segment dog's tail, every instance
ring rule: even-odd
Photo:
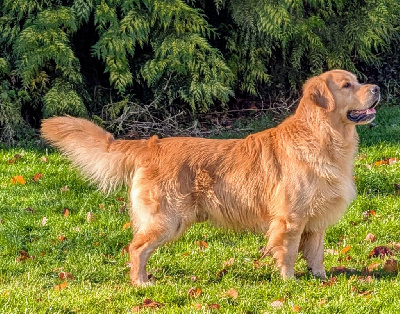
[[[119,145],[111,145],[116,141],[112,135],[93,123],[84,119],[66,116],[62,117],[53,117],[42,121],[41,131],[43,138],[59,149],[82,171],[87,178],[97,183],[102,190],[108,192],[123,184],[129,184],[134,171],[133,156],[129,158],[123,149],[118,149]]]

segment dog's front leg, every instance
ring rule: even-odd
[[[298,222],[288,221],[290,220],[280,217],[275,217],[273,221],[270,224],[268,234],[268,241],[267,248],[272,254],[280,271],[282,278],[286,279],[294,277],[294,266],[298,255],[298,251],[301,237],[304,227],[304,223],[300,221]]]
[[[303,252],[303,256],[307,263],[307,267],[311,270],[313,275],[322,279],[326,279],[326,273],[323,265],[324,255],[324,246],[323,242],[325,233],[325,229],[315,232],[304,232],[301,238],[300,246],[300,250]]]

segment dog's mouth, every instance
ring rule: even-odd
[[[351,121],[358,124],[372,122],[375,118],[376,112],[375,108],[379,102],[380,98],[380,96],[374,103],[372,106],[366,109],[360,110],[352,110],[347,113],[347,118]]]

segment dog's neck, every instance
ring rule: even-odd
[[[293,116],[294,120],[305,128],[309,129],[312,134],[318,133],[324,137],[326,136],[330,137],[334,136],[337,140],[353,144],[353,141],[358,142],[358,137],[355,125],[349,121],[343,121],[342,115],[334,111],[338,110],[336,109],[330,112],[314,104],[306,103],[303,99]],[[303,119],[307,116],[307,120]]]

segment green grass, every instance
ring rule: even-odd
[[[325,241],[326,252],[325,265],[329,276],[338,279],[329,286],[307,273],[304,261],[299,259],[296,265],[297,280],[281,281],[270,257],[255,263],[259,258],[259,250],[265,243],[264,236],[247,233],[235,233],[214,228],[205,223],[194,226],[179,240],[157,250],[151,258],[148,267],[156,279],[155,285],[147,288],[135,288],[130,285],[127,266],[128,258],[123,249],[131,239],[131,229],[122,227],[130,220],[124,205],[127,195],[125,190],[106,196],[99,192],[79,175],[62,156],[54,152],[48,154],[43,150],[2,149],[0,156],[0,313],[127,313],[148,298],[164,305],[156,311],[163,313],[180,313],[199,312],[217,312],[208,306],[217,303],[221,313],[237,313],[292,312],[297,306],[305,313],[395,313],[400,311],[400,279],[398,275],[385,272],[382,267],[384,261],[378,258],[368,258],[370,251],[380,245],[392,248],[392,243],[400,243],[400,195],[395,186],[400,183],[400,162],[379,166],[375,162],[389,158],[400,158],[400,107],[384,107],[379,110],[376,127],[371,129],[367,126],[359,127],[360,151],[356,163],[355,173],[359,194],[339,223],[329,229]],[[58,277],[62,270],[75,276],[63,289],[56,289],[64,281]],[[376,262],[380,263],[370,279],[362,273],[362,269]],[[339,265],[355,270],[344,274],[329,271]],[[18,175],[23,176],[27,184],[11,184],[11,178]],[[367,233],[373,233],[377,239],[375,243],[365,242]],[[187,295],[191,287],[202,289],[198,296]],[[238,292],[237,299],[227,295],[227,291],[232,288]],[[281,308],[274,308],[271,303],[283,299]],[[23,155],[15,164],[8,163],[17,154]],[[196,241],[206,241],[208,248],[200,248]],[[393,248],[394,259],[400,260],[400,252]],[[31,258],[21,259],[21,250],[28,253]],[[36,182],[31,179],[40,172],[43,177]],[[235,259],[231,266],[223,266],[231,258]],[[92,213],[95,218],[88,221],[87,212]],[[345,253],[339,252],[346,246],[352,247]],[[70,213],[66,218],[63,214],[66,207]],[[45,155],[49,158],[46,163],[40,159]],[[48,223],[42,224],[45,216]],[[66,185],[70,189],[61,191]],[[152,312],[153,308],[142,310]]]

